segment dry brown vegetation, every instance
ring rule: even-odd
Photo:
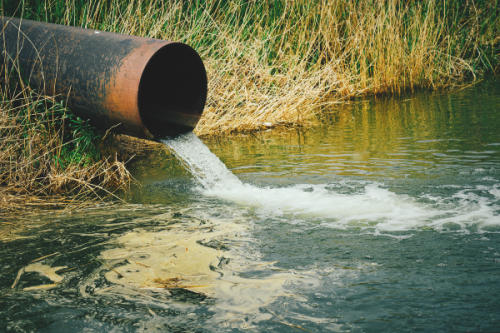
[[[0,90],[0,110],[0,218],[10,217],[14,221],[41,209],[73,209],[87,206],[98,200],[111,197],[116,190],[129,187],[131,177],[123,162],[118,157],[117,152],[111,150],[109,140],[104,139],[85,122],[77,119],[62,105],[53,98],[38,95],[33,91],[19,83],[11,90],[11,85],[4,85]],[[16,81],[10,78],[10,82]]]
[[[324,104],[332,104],[354,96],[377,93],[399,93],[407,89],[425,88],[439,89],[459,84],[478,73],[478,62],[484,62],[492,68],[498,61],[498,51],[491,50],[499,45],[498,19],[485,20],[485,9],[481,12],[472,6],[462,9],[461,17],[456,17],[457,22],[450,22],[449,15],[458,15],[458,10],[447,12],[433,1],[424,1],[421,5],[403,1],[341,1],[335,2],[293,1],[285,3],[281,11],[270,24],[268,19],[273,7],[271,3],[261,4],[250,17],[257,16],[257,22],[248,19],[236,27],[226,23],[239,12],[243,2],[231,2],[226,12],[214,16],[212,21],[217,27],[224,44],[199,49],[206,60],[210,81],[210,93],[206,111],[196,130],[197,135],[212,135],[226,132],[257,129],[267,122],[273,125],[301,125]],[[493,51],[494,60],[477,54],[470,50]],[[213,57],[220,47],[227,54],[223,57]],[[457,2],[448,2],[457,8]],[[249,24],[257,25],[253,30]],[[160,34],[160,38],[171,37]]]
[[[216,135],[227,132],[256,130],[266,125],[301,125],[324,104],[330,104],[359,95],[377,93],[398,93],[407,89],[429,88],[438,89],[459,84],[466,78],[473,78],[485,70],[495,70],[499,65],[500,26],[498,1],[475,2],[386,0],[368,1],[355,0],[333,1],[254,1],[236,0],[174,1],[152,0],[130,1],[121,0],[76,2],[68,0],[40,1],[23,0],[23,4],[10,10],[25,18],[167,40],[182,41],[194,47],[203,58],[209,75],[209,95],[204,115],[195,131],[199,135]]]

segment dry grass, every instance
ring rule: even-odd
[[[0,219],[20,222],[22,218],[42,209],[72,209],[85,207],[103,199],[113,197],[116,190],[127,189],[132,179],[125,165],[109,145],[112,138],[102,140],[102,136],[84,122],[78,122],[67,110],[52,97],[40,96],[11,76],[7,85],[3,85],[0,89],[1,100],[0,105]],[[66,122],[76,122],[71,125]]]
[[[10,5],[8,13],[25,18],[154,38],[181,41],[193,46],[203,58],[209,75],[209,95],[205,113],[195,131],[199,135],[215,135],[235,131],[249,131],[272,125],[296,126],[307,124],[307,120],[322,105],[363,94],[378,93],[399,93],[403,90],[425,88],[438,89],[462,83],[464,79],[473,78],[484,70],[495,70],[499,63],[500,26],[498,1],[472,2],[464,4],[457,0],[438,2],[431,0],[420,1],[392,0],[362,1],[356,0],[334,1],[260,1],[226,0],[188,1],[139,0],[131,1],[120,0],[75,2],[70,0],[23,0],[20,5]]]
[[[262,128],[264,124],[294,126],[307,124],[307,120],[322,105],[363,94],[378,93],[399,93],[403,90],[425,88],[438,89],[462,83],[464,79],[473,78],[484,70],[494,70],[499,64],[500,21],[498,1],[464,4],[457,0],[438,2],[428,0],[419,2],[398,0],[359,1],[355,0],[335,1],[277,1],[211,0],[196,2],[150,0],[134,1],[115,0],[107,1],[94,0],[83,3],[68,0],[38,1],[24,0],[25,6],[16,7],[17,13],[27,18],[83,27],[188,43],[200,53],[205,62],[209,77],[209,96],[205,113],[195,131],[199,135],[215,135],[235,131],[248,131]]]
[[[224,15],[214,17],[224,44],[223,50],[230,55],[223,57],[213,57],[214,49],[199,48],[205,58],[210,80],[210,93],[206,111],[195,132],[200,135],[210,135],[233,131],[257,130],[265,122],[274,125],[301,125],[324,104],[330,104],[362,94],[399,93],[408,89],[424,88],[439,89],[462,83],[464,79],[474,77],[479,71],[478,62],[485,61],[479,54],[482,49],[498,47],[499,38],[498,21],[495,16],[496,26],[482,28],[480,22],[484,15],[471,8],[458,22],[451,22],[434,2],[426,0],[426,6],[407,5],[402,1],[384,1],[304,2],[286,2],[285,8],[271,25],[260,21],[247,39],[244,35],[256,23],[249,20],[248,26],[241,24],[237,32]],[[261,4],[261,16],[249,10],[248,16],[267,17],[268,4]],[[234,5],[233,12],[237,12],[238,5]],[[497,51],[494,60],[498,62]],[[228,13],[229,18],[236,14]]]

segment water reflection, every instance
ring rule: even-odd
[[[301,177],[306,174],[327,177],[338,176],[356,176],[366,178],[397,178],[429,176],[438,173],[452,174],[465,166],[485,169],[498,168],[500,160],[499,134],[500,120],[495,111],[500,104],[499,81],[489,82],[453,93],[417,93],[399,97],[383,97],[337,105],[330,110],[323,110],[318,116],[318,126],[306,131],[289,130],[277,136],[276,131],[263,132],[245,137],[236,136],[228,140],[210,139],[206,144],[238,175],[256,173],[270,177]]]

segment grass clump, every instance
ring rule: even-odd
[[[78,208],[111,195],[114,190],[127,187],[131,179],[124,165],[113,152],[110,144],[114,137],[105,138],[105,133],[97,130],[84,121],[69,112],[62,100],[52,97],[42,96],[22,83],[18,76],[2,78],[8,82],[0,87],[0,217],[5,218],[16,212],[16,219],[20,217],[18,213],[28,213],[32,210],[50,208]]]

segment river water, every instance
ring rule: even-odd
[[[175,154],[159,153],[135,165],[135,176],[144,185],[126,199],[131,203],[110,209],[97,207],[80,213],[43,215],[33,221],[32,229],[3,240],[0,246],[0,332],[66,332],[70,330],[90,332],[237,332],[241,331],[312,332],[499,332],[500,324],[500,81],[492,78],[458,91],[413,94],[359,100],[324,109],[312,128],[284,131],[271,130],[204,141],[205,145],[192,134],[168,143]]]

